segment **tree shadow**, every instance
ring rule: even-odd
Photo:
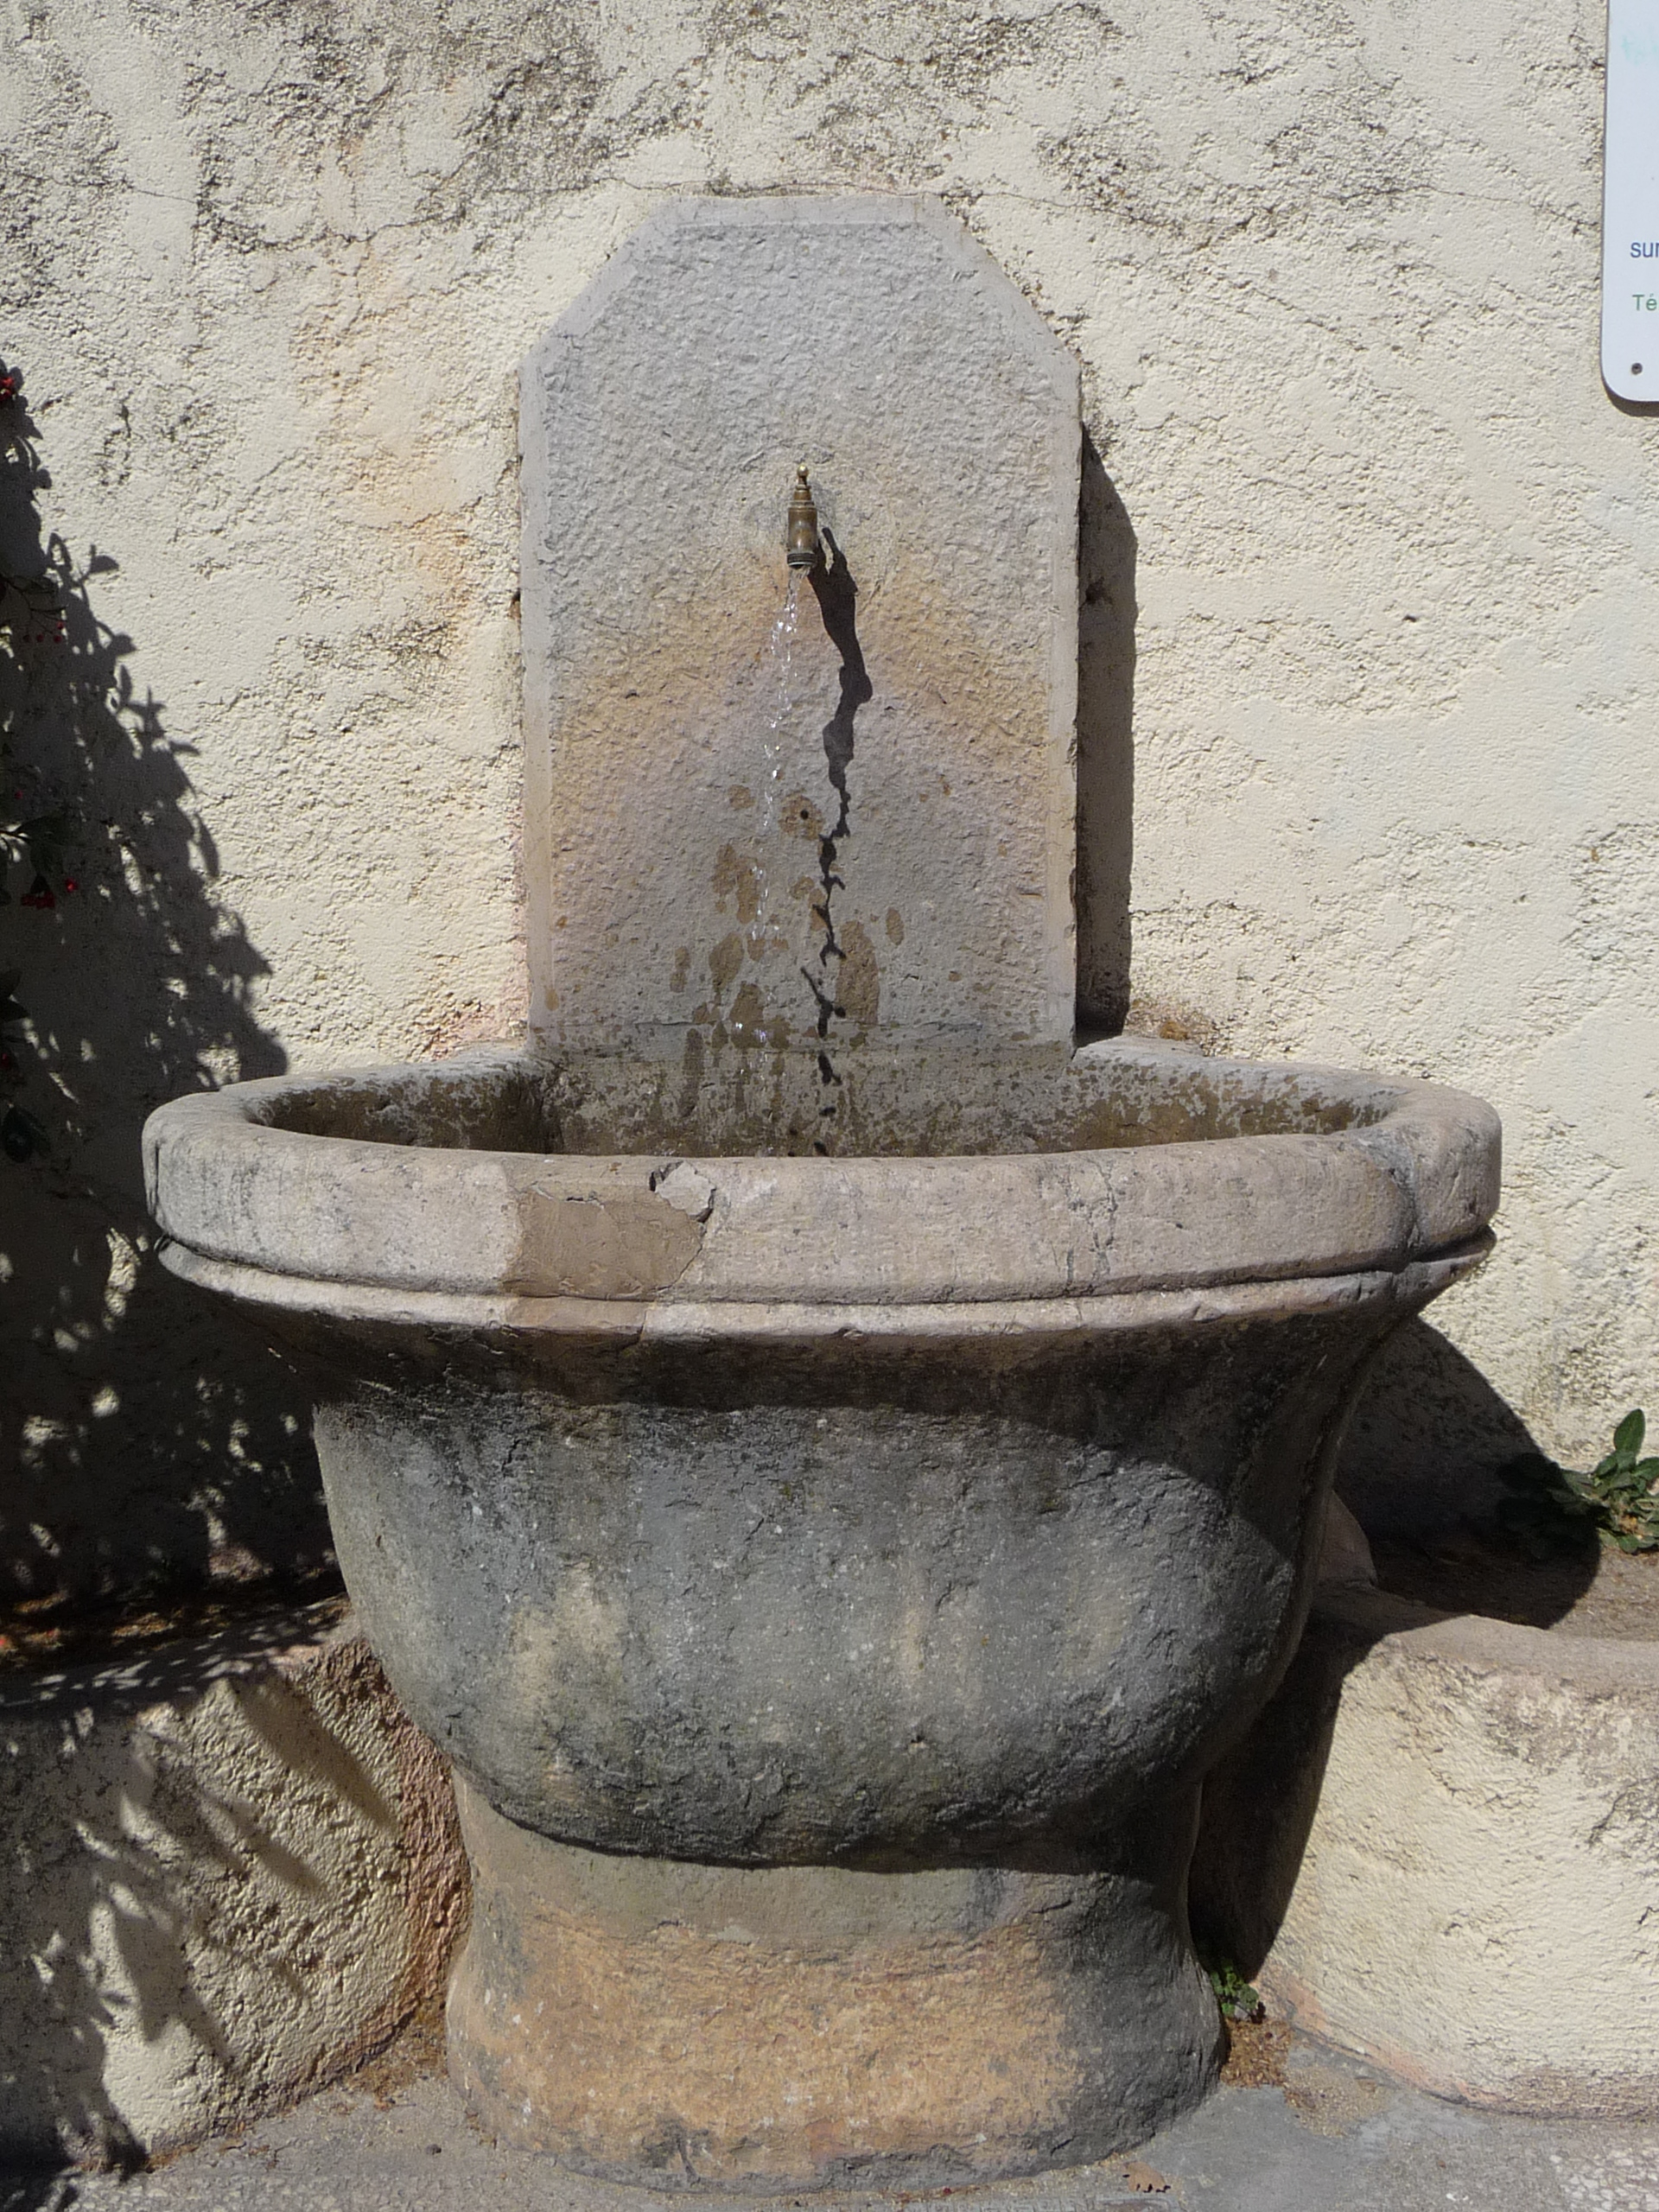
[[[215,888],[218,859],[160,700],[136,689],[128,664],[136,648],[98,613],[99,582],[118,563],[96,546],[78,553],[45,527],[39,499],[51,482],[22,394],[0,379],[0,732],[5,766],[4,817],[35,826],[34,847],[0,879],[0,970],[19,970],[15,993],[29,1017],[7,1027],[0,1062],[0,1108],[19,1107],[0,1166],[0,1262],[10,1325],[0,1389],[0,1455],[10,1473],[0,1509],[0,1605],[71,1604],[233,1581],[303,1583],[333,1571],[303,1395],[276,1355],[160,1268],[143,1200],[138,1135],[147,1113],[170,1096],[283,1069],[285,1056],[254,1014],[251,990],[266,965]]]
[[[1122,1029],[1130,999],[1130,884],[1133,854],[1134,760],[1133,755],[1136,538],[1127,512],[1106,474],[1099,452],[1086,429],[1083,436],[1078,537],[1078,686],[1077,740],[1077,1025],[1083,1038],[1116,1034]]]

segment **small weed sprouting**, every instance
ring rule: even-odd
[[[1207,1974],[1224,2017],[1230,2020],[1259,2024],[1265,2017],[1265,2005],[1256,1989],[1245,1980],[1231,1961],[1222,1959],[1206,1967]]]
[[[1630,1554],[1659,1549],[1659,1457],[1641,1458],[1646,1421],[1643,1410],[1634,1408],[1617,1425],[1612,1450],[1587,1473],[1567,1469],[1538,1453],[1525,1454],[1497,1470],[1510,1492],[1498,1507],[1499,1522],[1536,1559],[1600,1541]]]

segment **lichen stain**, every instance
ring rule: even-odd
[[[896,946],[904,944],[906,932],[902,916],[896,906],[890,906],[887,911],[885,922],[886,932],[890,942]]]
[[[512,1613],[502,1681],[511,1686],[511,1699],[540,1734],[565,1708],[617,1683],[629,1633],[626,1607],[602,1591],[585,1562],[572,1561],[557,1581],[550,1605],[522,1605]],[[561,1794],[580,1804],[586,1792],[575,1778]]]
[[[733,784],[728,790],[728,804],[734,810],[742,810],[753,806],[754,803],[753,793],[747,786],[741,784]]]
[[[685,988],[689,976],[690,955],[689,946],[680,945],[675,950],[670,988],[672,992],[678,993]]]

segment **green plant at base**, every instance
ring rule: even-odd
[[[1208,1978],[1224,2016],[1231,2020],[1255,2023],[1264,2018],[1266,2007],[1257,1990],[1245,1980],[1231,1961],[1221,1959],[1207,1967]]]
[[[1612,1450],[1586,1473],[1566,1468],[1538,1453],[1522,1454],[1497,1471],[1511,1493],[1498,1507],[1498,1520],[1536,1559],[1596,1539],[1630,1554],[1659,1549],[1659,1458],[1641,1458],[1646,1421],[1642,1409],[1633,1409],[1617,1425]]]

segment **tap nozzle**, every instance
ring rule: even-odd
[[[810,486],[807,467],[799,465],[788,509],[786,563],[791,570],[809,570],[817,564],[821,556],[817,511]]]

